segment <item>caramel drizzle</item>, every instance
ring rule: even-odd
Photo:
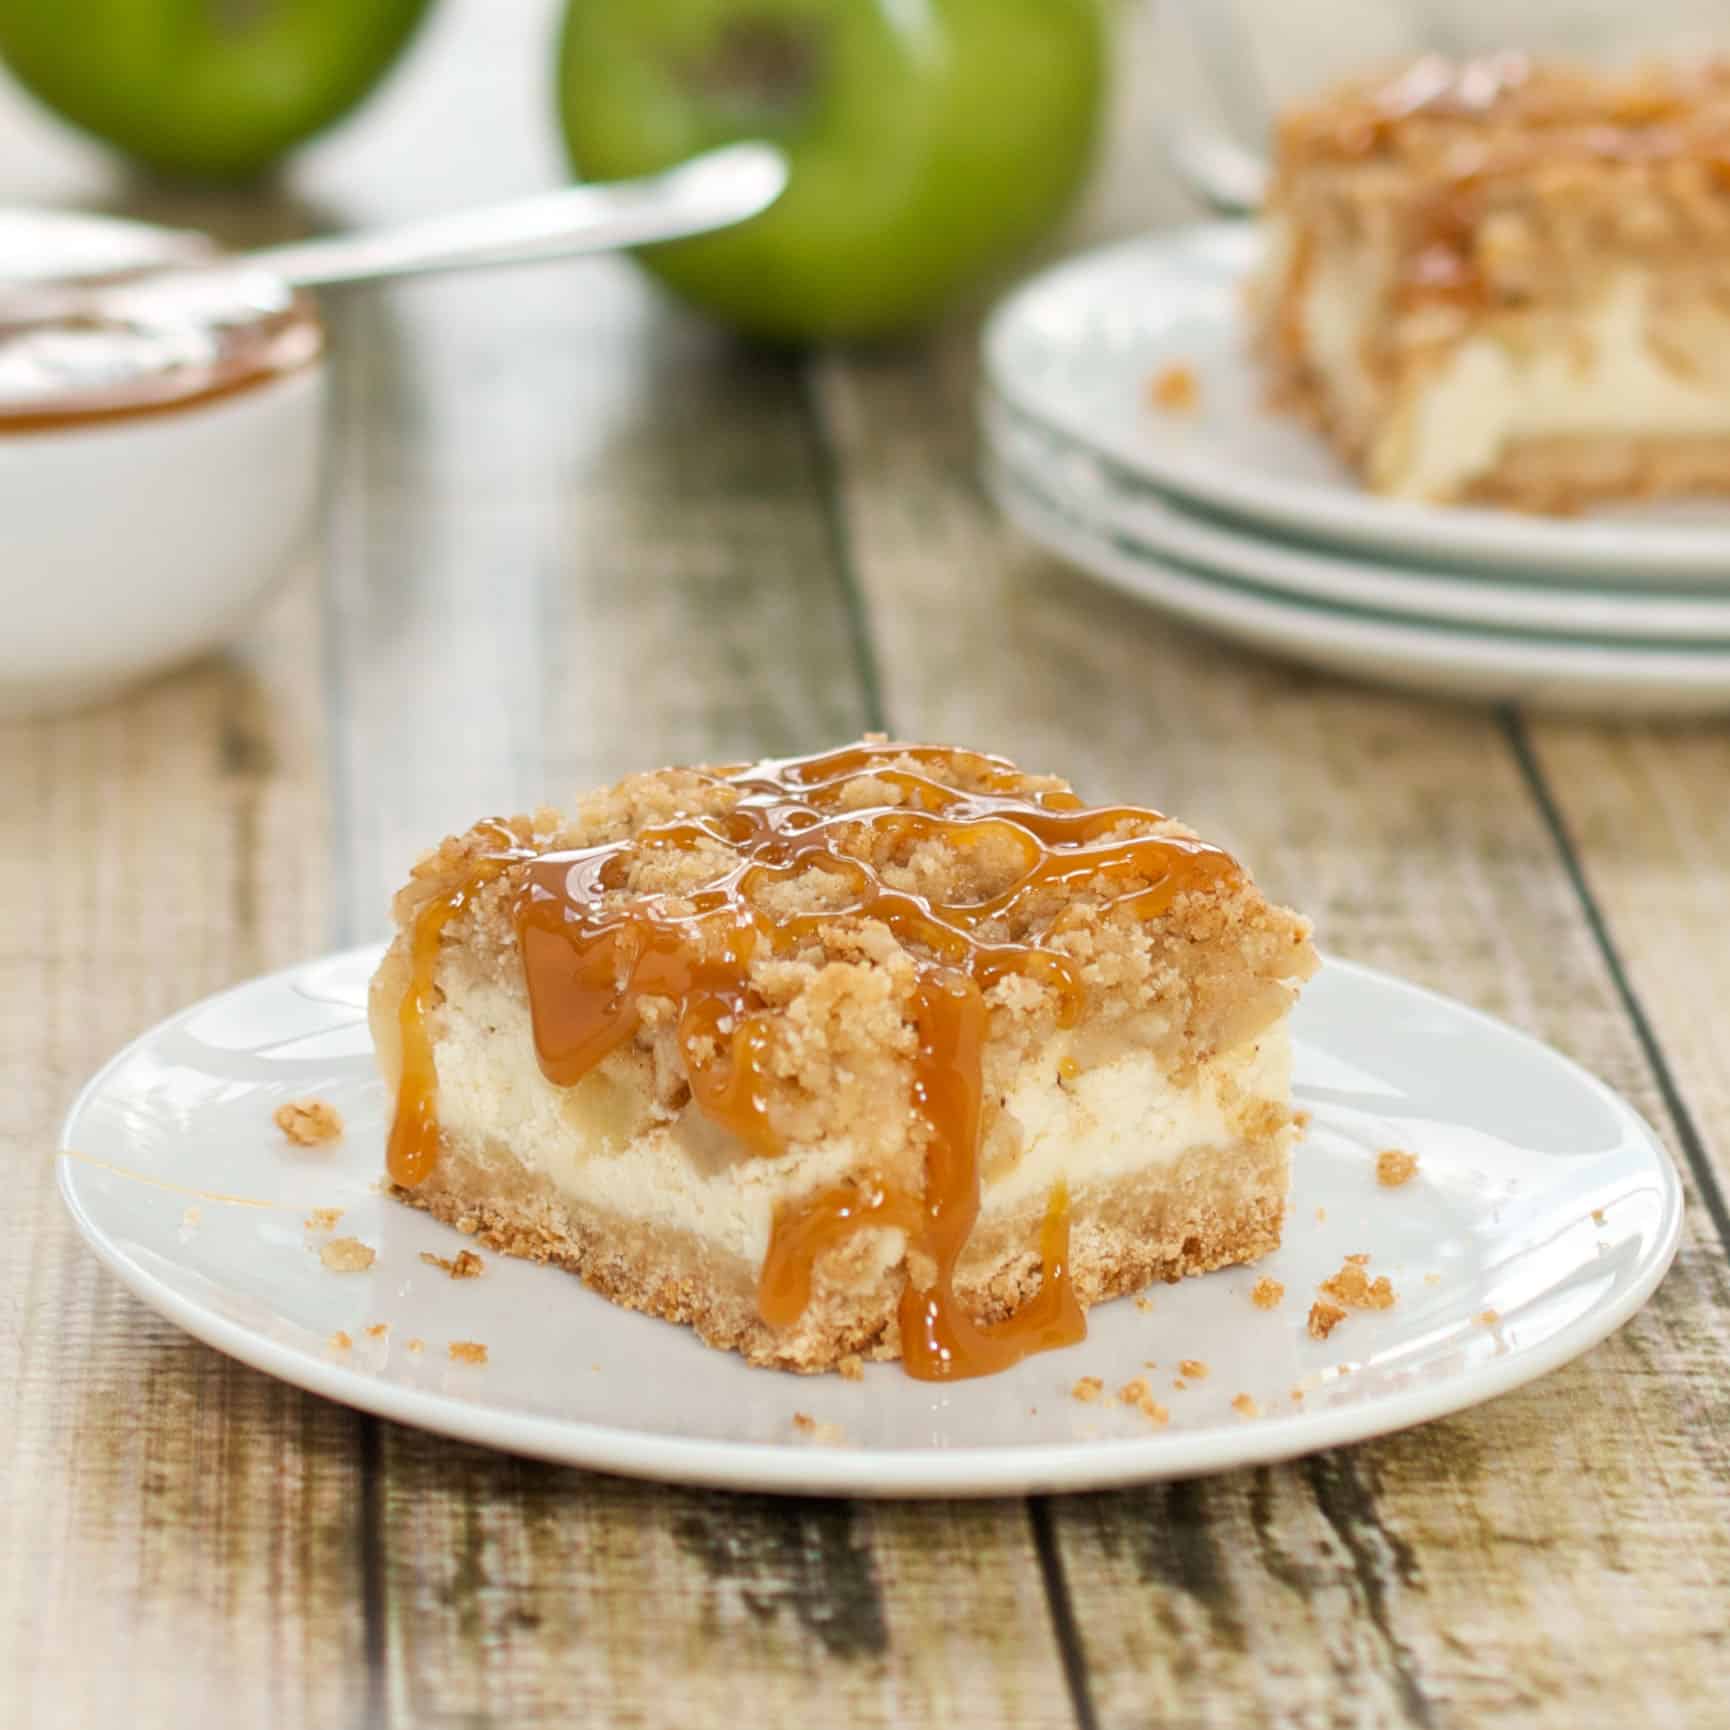
[[[1133,806],[1085,808],[1071,792],[1020,793],[1021,775],[1003,759],[938,747],[867,743],[815,756],[770,761],[709,776],[739,795],[729,811],[650,825],[628,840],[580,850],[540,852],[491,824],[492,850],[461,885],[424,906],[413,927],[411,977],[400,1011],[404,1063],[388,1164],[394,1181],[411,1187],[429,1173],[437,1154],[436,1069],[426,1027],[442,931],[482,886],[524,865],[514,907],[540,1067],[553,1083],[571,1087],[639,1030],[643,998],[671,999],[678,1008],[677,1037],[695,1105],[759,1156],[786,1150],[767,1109],[776,1024],[750,982],[757,960],[794,953],[839,918],[881,920],[918,960],[911,1015],[918,1040],[910,1102],[925,1131],[925,1186],[917,1197],[871,1177],[824,1191],[778,1213],[759,1282],[759,1313],[774,1327],[791,1326],[809,1304],[815,1260],[862,1228],[897,1228],[935,1273],[928,1286],[906,1285],[899,1312],[903,1367],[928,1381],[983,1374],[1085,1335],[1085,1320],[1068,1271],[1068,1199],[1059,1185],[1041,1231],[1042,1287],[1009,1318],[989,1326],[973,1321],[954,1294],[954,1275],[980,1212],[980,1101],[988,1012],[983,993],[1006,975],[1029,974],[1054,990],[1060,1027],[1075,1024],[1086,998],[1075,962],[1046,943],[1063,929],[1069,898],[1051,892],[1085,884],[1121,884],[1102,909],[1157,919],[1183,891],[1238,877],[1229,855],[1189,837],[1112,832],[1159,822],[1159,813]],[[1008,888],[978,901],[941,903],[891,885],[848,848],[882,836],[912,844],[938,837],[954,851],[1002,841],[1019,851],[1022,869]],[[675,897],[630,891],[629,862],[657,849],[689,850],[719,842],[734,858],[712,881]],[[844,883],[845,903],[777,919],[759,904],[765,887],[817,869]],[[842,791],[863,774],[894,787],[903,802],[848,810]],[[924,767],[966,765],[984,788],[967,792],[931,778]],[[997,941],[983,926],[1022,922],[1023,940]]]

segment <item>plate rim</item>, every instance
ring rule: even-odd
[[[1224,271],[1222,304],[1235,305],[1237,287],[1263,241],[1253,219],[1189,224],[1135,236],[1074,254],[1024,280],[993,308],[979,338],[984,377],[1015,407],[1053,425],[1133,475],[1243,522],[1265,524],[1324,545],[1416,554],[1456,565],[1497,564],[1528,568],[1592,570],[1621,575],[1634,567],[1658,565],[1670,577],[1722,582],[1730,578],[1724,530],[1669,524],[1642,526],[1598,518],[1551,519],[1473,506],[1435,506],[1237,468],[1197,454],[1119,439],[1048,394],[1027,386],[1005,355],[1015,330],[1039,299],[1113,261],[1168,252],[1207,261]]]
[[[1642,713],[1711,713],[1730,707],[1730,648],[1484,631],[1449,622],[1416,620],[1263,589],[1248,581],[1185,567],[1131,544],[1116,529],[1101,529],[1067,507],[1054,504],[1020,477],[987,472],[985,488],[1015,527],[1051,556],[1132,598],[1202,630],[1255,647],[1260,653],[1404,691],[1444,691],[1457,700],[1557,700],[1554,692],[1497,697],[1490,680],[1468,693],[1457,683],[1437,684],[1439,675],[1483,670],[1526,685],[1560,681],[1598,701],[1616,701]],[[1191,591],[1182,601],[1152,593],[1143,581],[1112,568],[1118,564],[1145,569],[1152,578]],[[1324,646],[1349,652],[1358,658],[1344,671],[1338,658],[1318,659]],[[1273,635],[1290,624],[1302,629],[1301,642]],[[1394,667],[1365,665],[1365,656],[1398,661]],[[1259,613],[1259,620],[1245,621],[1244,611]]]
[[[863,1499],[928,1498],[967,1499],[1102,1489],[1271,1464],[1342,1444],[1369,1440],[1483,1404],[1537,1380],[1598,1345],[1640,1311],[1666,1275],[1680,1243],[1686,1197],[1676,1164],[1660,1136],[1634,1105],[1567,1054],[1477,1007],[1382,969],[1324,954],[1323,968],[1345,977],[1396,988],[1537,1051],[1641,1129],[1661,1188],[1661,1219],[1628,1287],[1538,1342],[1461,1375],[1381,1395],[1374,1403],[1131,1438],[1014,1444],[998,1448],[866,1448],[678,1437],[575,1419],[538,1416],[395,1384],[270,1339],[185,1299],[114,1242],[83,1205],[70,1131],[118,1068],[165,1029],[212,1009],[230,997],[332,964],[375,965],[386,944],[374,941],[302,960],[229,986],[164,1017],[118,1049],[80,1088],[61,1125],[56,1187],[84,1243],[133,1296],[192,1337],[264,1374],[357,1410],[471,1443],[578,1468],[679,1485],[787,1495],[832,1495]]]
[[[1502,576],[1489,569],[1387,563],[1344,549],[1256,534],[1249,525],[1215,515],[1136,476],[1129,476],[1061,429],[1004,400],[988,383],[980,392],[979,427],[984,456],[1034,493],[1061,494],[1077,517],[1098,517],[1098,532],[1115,534],[1189,573],[1244,583],[1271,595],[1458,630],[1461,626],[1488,634],[1702,650],[1730,649],[1730,594],[1699,589],[1622,589],[1599,579],[1580,584],[1523,573]],[[1043,475],[1034,454],[1018,455],[1013,446],[1020,429],[1050,445],[1053,463],[1084,462],[1103,476],[1096,489]],[[1640,621],[1672,615],[1700,622],[1667,628]],[[1250,575],[1250,566],[1271,554],[1279,574]],[[1186,544],[1182,552],[1156,542],[1167,532]],[[1474,607],[1510,607],[1513,613],[1491,618]],[[1156,528],[1130,516],[1132,511],[1151,511]],[[1594,621],[1581,629],[1559,621],[1571,617]]]

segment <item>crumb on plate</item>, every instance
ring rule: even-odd
[[[369,1325],[365,1330],[366,1336],[371,1339],[378,1339],[383,1338],[389,1333],[389,1324],[385,1322],[379,1322]]]
[[[472,1341],[459,1340],[450,1342],[448,1349],[448,1357],[453,1361],[477,1365],[485,1364],[488,1360],[488,1348],[482,1343]]]
[[[863,1361],[859,1353],[845,1355],[839,1362],[837,1368],[843,1379],[856,1382],[863,1379]]]
[[[1152,378],[1149,385],[1149,399],[1156,408],[1169,413],[1189,413],[1198,406],[1200,398],[1200,383],[1194,368],[1181,362],[1162,367]]]
[[[1591,1217],[1594,1223],[1601,1225],[1606,1222],[1606,1218],[1605,1211],[1600,1208],[1596,1208],[1591,1211]]]
[[[1427,1285],[1436,1285],[1441,1283],[1442,1275],[1438,1272],[1429,1272],[1424,1275],[1424,1283]]]
[[[1486,1327],[1495,1327],[1499,1322],[1500,1318],[1498,1312],[1493,1309],[1484,1309],[1475,1319],[1478,1325]]]
[[[343,1121],[336,1109],[321,1099],[308,1099],[284,1103],[274,1114],[274,1122],[288,1140],[299,1146],[316,1146],[335,1140],[343,1134]]]
[[[479,1278],[485,1270],[485,1262],[477,1253],[464,1249],[454,1258],[445,1258],[430,1252],[421,1252],[419,1259],[424,1263],[438,1268],[454,1280]]]
[[[1138,1311],[1149,1312],[1154,1308],[1152,1300],[1143,1294],[1135,1299],[1135,1306]]]
[[[1318,1206],[1315,1211],[1315,1218],[1317,1223],[1325,1223],[1327,1215],[1325,1207]]]
[[[1263,1276],[1256,1284],[1250,1294],[1252,1303],[1260,1310],[1274,1310],[1284,1298],[1285,1290],[1283,1283],[1268,1276]]]
[[[1259,1406],[1252,1396],[1246,1392],[1241,1392],[1235,1396],[1231,1402],[1232,1408],[1245,1418],[1251,1418],[1259,1416]]]
[[[1198,1360],[1190,1359],[1183,1359],[1179,1365],[1179,1371],[1184,1377],[1194,1380],[1205,1379],[1210,1372],[1207,1364]]]
[[[1321,1283],[1318,1288],[1324,1295],[1349,1308],[1383,1310],[1393,1307],[1396,1295],[1387,1276],[1383,1275],[1371,1281],[1364,1272],[1362,1263],[1354,1258],[1348,1258],[1337,1273]]]
[[[418,1354],[424,1351],[425,1342],[421,1338],[415,1337],[409,1339],[406,1343],[406,1348],[410,1353]]]
[[[796,1412],[792,1420],[794,1428],[801,1434],[820,1444],[836,1444],[844,1440],[844,1431],[840,1425],[817,1420],[808,1413]]]
[[[1070,1390],[1072,1398],[1083,1403],[1092,1403],[1100,1397],[1104,1386],[1102,1378],[1095,1376],[1087,1376],[1077,1380]]]
[[[343,1210],[339,1208],[319,1208],[311,1211],[306,1217],[304,1224],[305,1230],[317,1232],[332,1231],[342,1216]]]
[[[1311,1338],[1326,1340],[1339,1322],[1344,1320],[1347,1312],[1343,1308],[1325,1301],[1319,1300],[1311,1306],[1307,1322],[1307,1331]]]
[[[1117,1398],[1121,1403],[1132,1406],[1155,1425],[1164,1425],[1170,1420],[1167,1409],[1154,1400],[1150,1386],[1146,1379],[1138,1377],[1131,1380],[1118,1391]]]
[[[353,1341],[350,1335],[345,1331],[338,1330],[329,1337],[328,1345],[333,1349],[340,1351],[347,1351],[352,1348]]]
[[[377,1256],[373,1247],[354,1237],[332,1238],[321,1246],[319,1253],[322,1264],[330,1271],[341,1273],[365,1271],[372,1266]]]
[[[1377,1182],[1384,1187],[1394,1188],[1404,1185],[1416,1174],[1419,1162],[1417,1156],[1409,1151],[1391,1148],[1379,1152],[1376,1159],[1376,1172]]]

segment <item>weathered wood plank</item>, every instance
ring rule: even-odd
[[[88,716],[0,727],[0,1145],[13,1181],[10,1228],[0,1255],[0,1382],[9,1392],[0,1461],[0,1715],[15,1724],[168,1726],[212,1720],[287,1727],[357,1723],[366,1706],[358,1617],[357,1449],[352,1415],[247,1370],[195,1343],[127,1297],[77,1241],[54,1188],[59,1119],[79,1082],[126,1039],[204,993],[317,948],[326,916],[321,874],[304,866],[322,845],[315,619],[310,568],[239,653],[206,663]]]
[[[1451,1422],[1291,1468],[1056,1505],[1053,1515],[1100,1724],[1577,1723],[1612,1700],[1676,1722],[1711,1722],[1730,1661],[1709,1625],[1721,1613],[1730,1545],[1721,1517],[1730,1455],[1720,1363],[1730,1338],[1724,1247],[1697,1208],[1680,1262],[1654,1305],[1618,1339],[1543,1385]],[[1149,797],[1242,850],[1269,887],[1313,911],[1326,945],[1454,992],[1551,1039],[1621,1088],[1667,1130],[1664,1104],[1542,816],[1495,716],[1356,689],[1253,659],[1190,634],[1057,567],[1002,530],[972,487],[972,350],[959,337],[945,358],[824,368],[823,395],[844,476],[849,542],[869,600],[889,722],[897,731],[975,743],[1073,773],[1093,794]]]

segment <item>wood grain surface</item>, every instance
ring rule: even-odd
[[[979,495],[971,424],[977,308],[912,347],[798,359],[745,352],[660,296],[627,263],[601,261],[334,297],[333,487],[323,543],[240,645],[89,714],[0,728],[0,1153],[19,1183],[0,1266],[0,1716],[4,1726],[737,1726],[749,1723],[973,1726],[1719,1726],[1730,1694],[1730,1049],[1717,1027],[1730,982],[1730,731],[1570,724],[1421,702],[1315,677],[1212,643],[1085,582],[1018,542]],[[385,900],[414,851],[440,832],[656,761],[800,748],[877,726],[982,745],[1072,773],[1086,790],[1159,802],[1245,854],[1269,889],[1312,911],[1329,949],[1414,977],[1532,1029],[1622,1089],[1667,1137],[1691,1191],[1684,1250],[1653,1304],[1616,1338],[1554,1377],[1457,1419],[1287,1466],[1120,1494],[953,1505],[784,1501],[643,1486],[509,1458],[356,1415],[229,1363],[127,1298],[77,1242],[53,1191],[57,1124],[82,1079],[125,1040],[206,991],[382,929]],[[381,98],[266,196],[137,187],[10,94],[0,100],[0,199],[73,202],[210,225],[237,241],[373,219],[544,185],[560,171],[541,97],[553,9],[527,1],[450,0]],[[1065,245],[1181,218],[1187,207],[1160,167],[1159,133],[1175,114],[1217,110],[1193,33],[1143,9],[1126,18],[1120,96],[1096,188]],[[1246,9],[1259,101],[1321,75],[1327,46],[1260,0]],[[1492,22],[1461,9],[1339,2],[1362,52],[1390,52]]]

